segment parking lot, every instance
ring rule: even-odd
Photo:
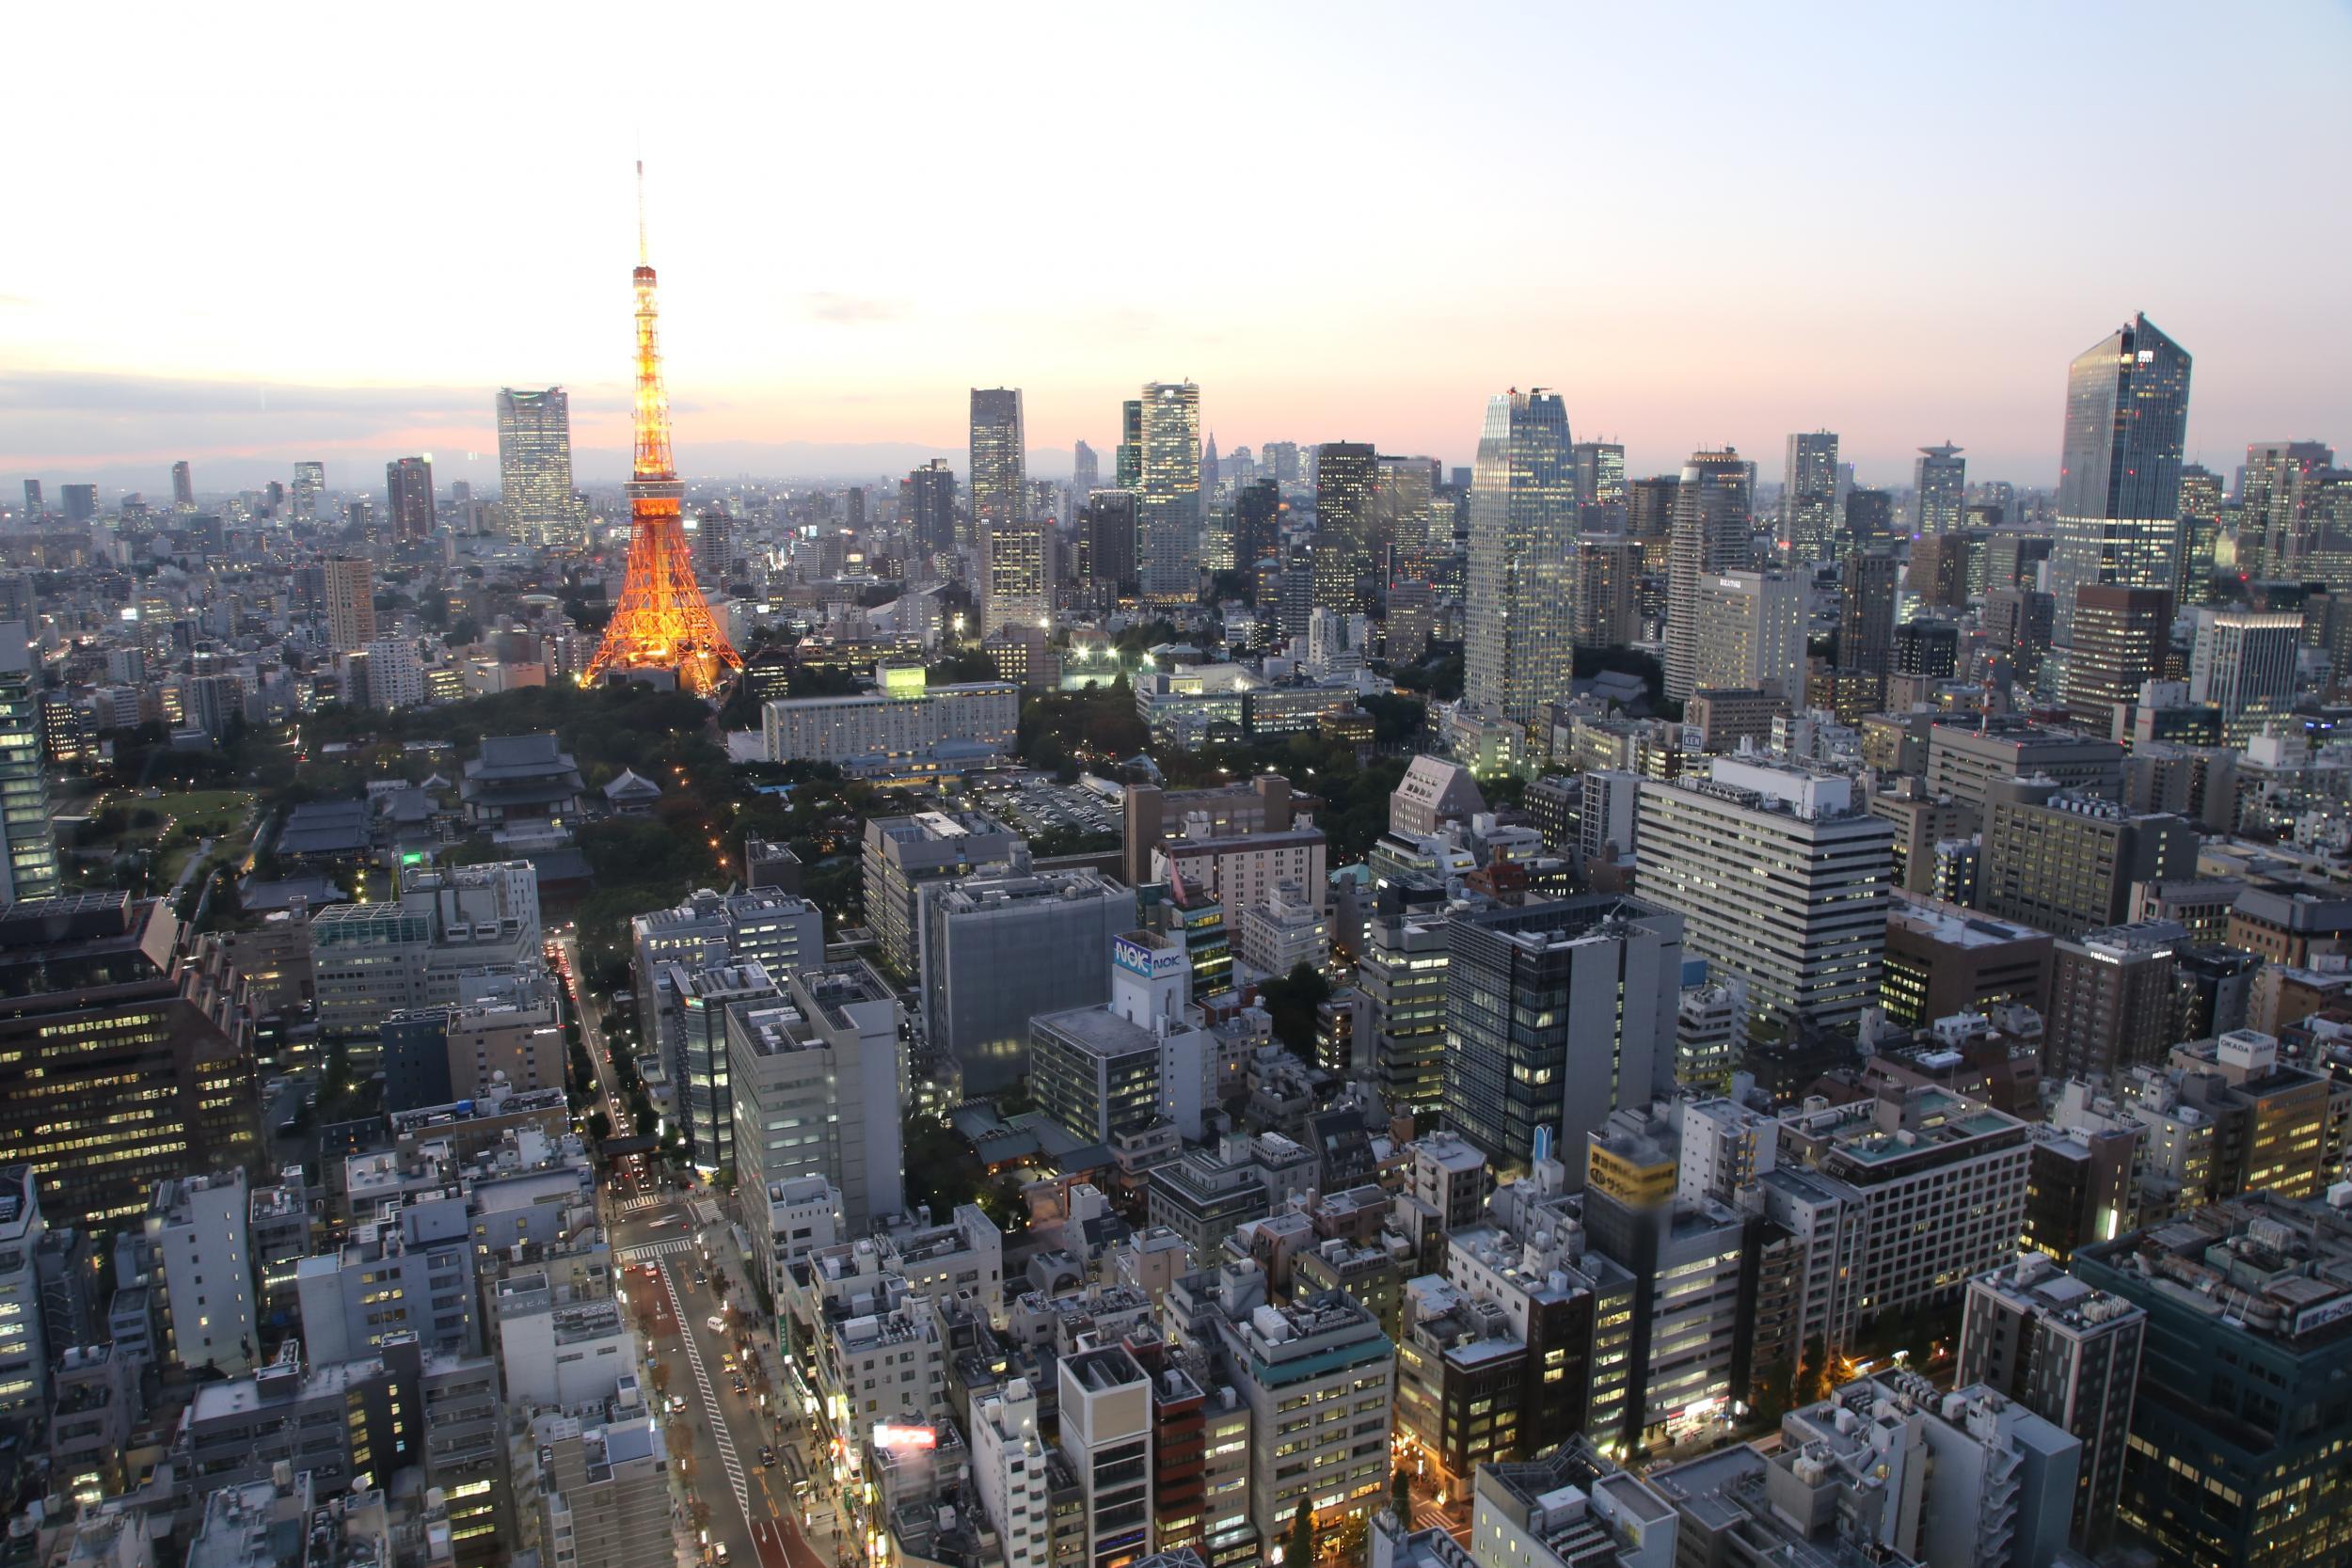
[[[1048,778],[1037,776],[1018,782],[981,780],[973,790],[973,804],[1026,834],[1037,835],[1058,827],[1085,832],[1120,832],[1120,805],[1082,784],[1063,785]]]

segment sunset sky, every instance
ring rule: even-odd
[[[429,449],[444,477],[494,476],[496,386],[570,386],[583,480],[618,473],[634,247],[631,160],[643,153],[681,470],[866,475],[903,466],[901,446],[961,453],[967,387],[1022,386],[1039,471],[1065,471],[1073,439],[1112,446],[1119,402],[1145,379],[1194,378],[1219,444],[1354,439],[1467,464],[1486,397],[1513,385],[1561,388],[1578,438],[1621,437],[1636,472],[1670,467],[1695,445],[1738,444],[1776,480],[1788,431],[1836,428],[1866,481],[1906,481],[1913,448],[1947,437],[1969,449],[1972,477],[2052,481],[2066,359],[2140,309],[2194,354],[2190,454],[2226,469],[2256,437],[2352,438],[2345,163],[2352,150],[2352,8],[2280,3],[2243,12],[2168,5],[1900,7],[785,7],[24,8],[12,13],[8,243],[0,274],[0,482],[91,480],[166,492],[168,461],[193,458],[200,488],[255,483],[315,455],[337,484],[373,485],[387,456]]]

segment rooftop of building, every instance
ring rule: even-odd
[[[2114,1240],[2091,1243],[2077,1252],[2092,1283],[2109,1284],[2144,1303],[2171,1303],[2241,1334],[2276,1343],[2300,1356],[2352,1342],[2352,1182],[2340,1182],[2320,1200],[2294,1200],[2265,1193],[2246,1194]]]
[[[2071,1274],[2045,1254],[2026,1251],[2013,1263],[1977,1277],[1973,1283],[1990,1291],[2013,1307],[2078,1330],[2088,1330],[2140,1312],[2139,1308],[2126,1299],[2097,1289]]]
[[[1103,1006],[1039,1015],[1031,1020],[1033,1029],[1050,1033],[1056,1038],[1098,1058],[1151,1053],[1158,1051],[1158,1036]]]
[[[1888,913],[1890,927],[1900,926],[1912,933],[1948,946],[1973,949],[2020,942],[2050,940],[2048,934],[2022,924],[1995,919],[1961,906],[1898,893]]]

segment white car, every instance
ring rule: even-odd
[[[723,1315],[714,1314],[706,1319],[707,1327],[714,1333],[723,1333],[726,1325]]]

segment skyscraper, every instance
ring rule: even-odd
[[[1883,679],[1890,670],[1900,567],[1891,551],[1855,547],[1848,553],[1843,567],[1841,584],[1838,660],[1839,667],[1859,671]]]
[[[1838,436],[1830,431],[1788,436],[1779,534],[1791,566],[1800,570],[1831,558],[1837,526]]]
[[[294,466],[293,493],[296,518],[311,518],[317,515],[318,500],[325,488],[325,464],[317,461],[297,461]]]
[[[1142,481],[1143,405],[1141,400],[1127,400],[1121,404],[1121,438],[1115,450],[1115,481],[1119,488],[1140,492]]]
[[[2185,600],[2199,597],[2216,569],[2216,555],[2224,494],[2220,476],[2200,465],[2185,465],[2182,470],[2179,548],[2183,574],[2180,588]]]
[[[1373,515],[1376,453],[1368,443],[1330,442],[1319,447],[1316,475],[1316,518],[1313,606],[1345,614],[1367,611],[1378,566]]]
[[[1489,402],[1473,470],[1466,597],[1465,702],[1475,714],[1524,723],[1534,721],[1547,703],[1566,696],[1573,672],[1565,563],[1576,529],[1575,473],[1567,415],[1560,395],[1539,388],[1495,396]]]
[[[1437,464],[1424,456],[1379,456],[1371,502],[1372,591],[1376,594],[1399,580],[1425,580],[1453,551],[1450,502],[1444,509],[1447,525],[1442,537],[1433,537],[1439,514],[1437,499]]]
[[[2192,356],[2139,314],[2073,361],[2070,371],[2053,549],[2048,569],[2058,643],[2072,647],[2076,588],[2094,582],[2159,588],[2176,588],[2178,562],[2173,558]]]
[[[92,483],[68,483],[61,486],[61,497],[66,521],[70,524],[87,522],[93,519],[97,513],[97,486]]]
[[[934,458],[911,471],[901,485],[901,519],[924,548],[936,553],[953,548],[956,480],[946,460]]]
[[[25,479],[24,483],[24,509],[26,521],[37,522],[44,515],[45,508],[41,481],[38,479]]]
[[[2206,609],[2199,610],[2189,672],[2190,702],[2219,706],[2228,745],[2242,747],[2267,717],[2283,712],[2292,705],[2304,619],[2300,613]]]
[[[1100,484],[1099,457],[1089,443],[1081,439],[1075,442],[1071,494],[1071,500],[1073,511],[1084,504],[1087,499]]]
[[[1200,491],[1200,416],[1199,386],[1185,382],[1146,384],[1139,400],[1140,494],[1137,520],[1137,567],[1141,594],[1148,599],[1191,600],[1196,591],[1201,518]]]
[[[171,469],[172,493],[174,510],[192,511],[195,506],[191,464],[186,460],[180,460],[173,463]]]
[[[330,650],[341,653],[361,649],[375,637],[372,563],[364,559],[335,558],[323,562],[324,588]]]
[[[1278,483],[1269,477],[1252,481],[1239,488],[1234,499],[1233,551],[1236,568],[1247,573],[1259,562],[1278,555],[1279,548],[1279,516],[1282,505]]]
[[[501,498],[513,537],[530,543],[566,548],[581,543],[580,514],[574,491],[567,394],[560,386],[538,390],[500,389],[495,402],[500,448]]]
[[[1025,516],[1024,493],[1025,485],[1025,436],[1021,391],[1017,388],[974,388],[970,390],[969,461],[972,526],[976,541],[984,539],[988,524],[993,520],[1013,521]]]
[[[1082,581],[1117,591],[1121,585],[1134,582],[1136,576],[1136,514],[1138,498],[1131,491],[1117,488],[1098,491],[1087,499],[1081,514],[1078,573]]]
[[[1622,443],[1591,441],[1573,444],[1577,499],[1581,506],[1623,506],[1626,502],[1625,453]]]
[[[2298,516],[2307,512],[2303,489],[2308,474],[2333,467],[2335,453],[2326,443],[2313,440],[2284,440],[2249,443],[2241,483],[2240,562],[2264,575],[2293,576],[2305,551],[2297,525]]]
[[[1054,526],[1050,519],[1033,516],[982,520],[981,626],[984,637],[1011,626],[1033,627],[1051,623]]]
[[[24,622],[0,622],[0,837],[5,837],[5,863],[0,863],[0,905],[53,896],[58,890],[59,873],[44,771],[40,677]]]
[[[1892,496],[1883,488],[1854,487],[1848,490],[1845,501],[1846,531],[1849,541],[1856,546],[1884,543],[1892,538],[1894,531]]]
[[[1919,448],[1920,454],[1915,466],[1913,533],[1922,537],[1946,533],[1962,527],[1965,507],[1965,460],[1959,455],[1963,449],[1947,443]]]
[[[2071,718],[2096,735],[2110,734],[2116,705],[2137,702],[2142,683],[2162,678],[2172,614],[2172,595],[2160,589],[2093,583],[2077,589],[2073,656],[2068,662],[2065,696]]]
[[[1676,496],[1673,528],[1669,543],[1669,587],[1664,691],[1669,700],[1683,701],[1694,687],[1700,584],[1707,576],[1748,567],[1751,515],[1749,465],[1731,448],[1695,451],[1683,468]]]
[[[386,541],[396,546],[418,542],[431,536],[434,519],[433,483],[430,456],[403,457],[387,464],[387,485]]]

